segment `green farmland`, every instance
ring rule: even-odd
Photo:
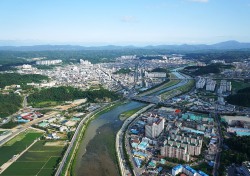
[[[15,137],[0,147],[0,166],[1,166],[6,162],[11,159],[14,155],[16,155],[20,153],[24,150],[31,144],[33,143],[35,139],[39,138],[42,134],[42,133],[31,130],[28,130],[19,134]]]
[[[57,165],[59,161],[62,156],[63,148],[64,150],[65,145],[58,145],[55,141],[55,145],[45,145],[46,141],[39,141],[36,143],[14,163],[1,174],[4,176],[8,176],[12,175],[19,176],[49,176],[54,175]]]

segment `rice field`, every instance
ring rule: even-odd
[[[20,176],[47,176],[54,175],[57,166],[61,158],[64,147],[63,145],[45,145],[46,141],[38,141],[14,163],[1,174],[4,176],[13,176],[11,175]]]
[[[20,153],[33,143],[33,141],[43,135],[41,134],[43,133],[32,130],[26,130],[26,131],[19,134],[15,137],[0,147],[0,165],[1,167],[4,163],[13,158],[13,156],[18,154]]]

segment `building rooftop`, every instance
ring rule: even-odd
[[[180,169],[184,167],[183,166],[179,164],[180,165],[175,166],[173,169],[174,171],[175,169],[175,171]]]

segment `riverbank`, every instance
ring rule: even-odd
[[[75,175],[73,171],[74,170],[75,162],[75,157],[77,156],[78,152],[78,150],[79,146],[83,139],[87,128],[88,128],[90,122],[101,115],[102,114],[107,112],[118,106],[123,104],[127,102],[121,101],[117,101],[119,102],[112,103],[107,105],[96,111],[88,118],[86,120],[82,125],[81,130],[78,134],[77,136],[77,140],[74,144],[68,157],[67,158],[65,166],[62,173],[67,176],[68,175]]]
[[[125,112],[121,114],[120,113],[119,119],[120,117],[120,120],[124,121],[125,120],[141,109],[145,107],[138,107],[140,108],[136,108]]]
[[[121,128],[117,133],[116,136],[116,150],[117,156],[120,172],[122,176],[125,176],[129,174],[134,175],[132,165],[130,162],[131,161],[127,152],[125,144],[125,137],[127,129],[132,122],[142,113],[156,105],[153,104],[151,104],[141,109],[128,118],[126,119]]]
[[[125,104],[123,104],[99,116],[93,120],[89,125],[85,132],[84,138],[80,144],[78,152],[75,158],[75,164],[73,170],[72,168],[73,173],[77,176],[94,175],[92,176],[107,175],[120,175],[118,163],[116,155],[115,143],[116,133],[121,127],[123,123],[119,118],[120,114],[130,110],[144,106],[146,104],[131,101]]]

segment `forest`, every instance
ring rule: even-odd
[[[250,136],[243,136],[241,137],[235,136],[232,137],[224,140],[225,144],[230,148],[228,149],[223,151],[221,155],[221,164],[220,169],[222,173],[225,168],[225,166],[228,166],[232,164],[233,163],[240,164],[244,161],[249,161],[250,159]]]
[[[229,69],[234,67],[232,65],[216,64],[210,64],[206,66],[189,66],[184,68],[184,72],[186,72],[192,75],[198,76],[212,73],[217,74],[218,74],[224,69]]]
[[[226,98],[227,102],[231,104],[237,105],[239,106],[250,107],[250,87],[246,87],[248,88],[240,89],[239,92],[238,90],[236,94],[230,95]]]
[[[133,71],[128,68],[122,68],[113,73],[116,74],[127,74]]]
[[[3,117],[9,116],[10,115],[18,111],[21,106],[22,102],[22,97],[21,97],[18,95],[13,93],[9,93],[11,94],[5,95],[0,94],[0,118]]]
[[[206,63],[210,63],[212,59],[213,60],[225,60],[226,63],[238,62],[246,59],[250,58],[250,50],[246,50],[219,50],[217,51],[213,50],[209,51],[205,51],[187,52],[184,57],[184,58],[188,59],[201,61]]]
[[[4,88],[6,86],[13,85],[13,84],[17,85],[26,86],[27,83],[36,82],[34,83],[39,83],[43,80],[48,80],[48,77],[46,76],[35,74],[27,74],[23,75],[16,73],[2,73],[4,74],[0,74],[0,88]]]
[[[97,102],[112,101],[116,100],[121,97],[119,97],[116,93],[110,91],[103,88],[99,90],[88,90],[84,91],[71,87],[67,87],[61,86],[63,87],[54,87],[46,89],[42,89],[41,91],[31,94],[27,99],[29,104],[33,106],[36,106],[43,102],[50,102],[52,101],[56,102],[71,101],[76,99],[80,99],[87,98],[89,103],[90,102]]]

